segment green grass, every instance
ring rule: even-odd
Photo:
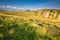
[[[23,13],[20,14],[18,13],[18,14],[14,13],[13,14],[12,13],[10,14],[10,12],[6,13],[5,12],[2,12],[2,14],[7,14],[7,15],[2,15],[0,14],[0,40],[60,40],[60,23],[57,22],[43,21],[43,20],[40,20],[35,18],[33,19],[33,18],[31,18],[29,20],[26,20],[24,18],[21,18],[19,17],[19,18],[14,18],[13,16],[8,16],[8,15],[14,15],[15,17],[16,15],[19,16],[20,15],[21,16],[21,14],[25,17],[27,15],[28,18],[29,18],[28,16],[33,13],[29,13],[30,11],[27,14],[25,11],[24,16]],[[19,14],[19,15],[18,14]],[[28,14],[29,14],[29,15]],[[33,15],[34,15],[34,14]],[[37,15],[36,15],[37,16]]]

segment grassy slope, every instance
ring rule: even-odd
[[[40,16],[38,13],[38,11],[36,12],[37,11],[32,12],[34,11],[20,11],[22,12],[18,11],[0,11],[0,40],[9,40],[7,39],[12,40],[60,40],[60,21],[56,22],[55,20],[54,22],[52,18],[52,21],[50,21],[51,19],[42,20],[45,18],[41,16],[43,15]]]

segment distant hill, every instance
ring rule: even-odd
[[[5,14],[14,15],[27,17],[27,16],[32,18],[32,17],[36,18],[36,17],[46,20],[44,19],[48,20],[46,19],[53,20],[58,20],[59,22],[60,18],[60,10],[58,9],[43,9],[41,10],[34,10],[36,11],[32,10],[34,11],[26,10],[22,10],[10,11],[0,10],[0,14],[2,12]]]

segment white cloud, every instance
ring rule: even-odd
[[[17,7],[16,6],[12,6],[8,5],[6,6],[0,5],[0,8],[11,8],[16,9]]]

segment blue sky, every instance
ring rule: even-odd
[[[15,9],[27,9],[31,10],[44,9],[60,9],[60,0],[0,0],[0,9],[8,10],[12,9],[10,10]]]

